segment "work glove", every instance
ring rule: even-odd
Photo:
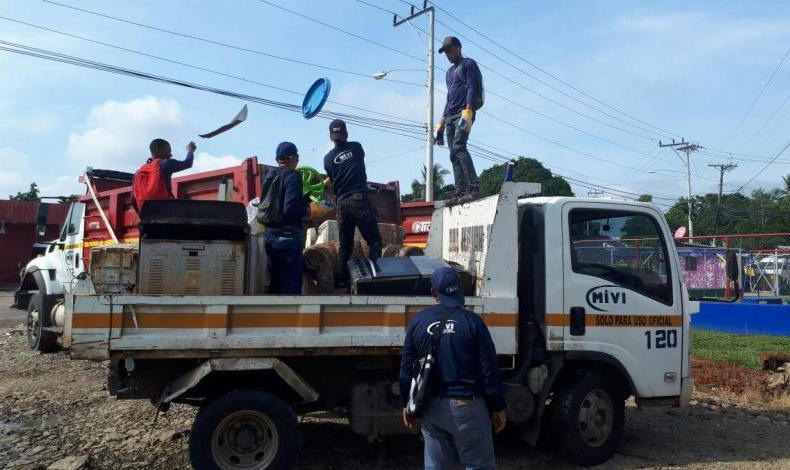
[[[472,126],[473,120],[473,116],[474,112],[470,109],[464,109],[461,114],[461,121],[463,129],[462,130],[467,133],[470,132]]]
[[[440,125],[441,126],[437,127],[435,136],[434,140],[435,144],[439,145],[440,146],[444,146],[444,127]]]

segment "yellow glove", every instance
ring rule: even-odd
[[[461,114],[461,120],[463,123],[463,131],[468,133],[471,129],[473,121],[473,116],[474,112],[470,109],[464,109]]]

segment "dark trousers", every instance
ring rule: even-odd
[[[264,241],[267,258],[267,265],[270,276],[269,294],[301,295],[303,273],[302,266],[302,237],[301,230],[293,230],[283,231],[276,229],[268,229],[264,235]]]
[[[475,168],[470,154],[467,148],[467,142],[470,132],[464,132],[460,126],[461,113],[450,116],[447,116],[445,124],[446,125],[447,141],[450,153],[450,160],[452,164],[455,188],[457,193],[464,193],[470,190],[478,190],[478,180]]]
[[[339,270],[338,279],[342,282],[349,282],[348,262],[353,252],[355,228],[358,227],[363,239],[367,242],[369,249],[369,257],[374,260],[381,257],[382,247],[382,239],[378,226],[376,210],[369,198],[356,200],[348,198],[339,202],[337,208],[337,217],[339,233]]]

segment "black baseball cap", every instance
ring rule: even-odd
[[[464,295],[462,290],[460,278],[454,268],[450,267],[439,267],[434,270],[431,279],[431,287],[438,296],[442,306],[451,308],[463,306],[465,301]]]
[[[450,48],[448,47],[452,46],[462,47],[460,40],[456,37],[452,36],[449,36],[444,39],[441,47],[438,52],[441,53],[439,54],[444,53],[445,49]]]
[[[330,135],[330,139],[334,141],[346,139],[348,135],[346,124],[343,120],[337,119],[331,122],[329,126]]]

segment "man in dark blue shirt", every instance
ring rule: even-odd
[[[308,215],[309,200],[308,196],[303,195],[301,174],[295,170],[299,161],[298,149],[292,142],[281,142],[276,149],[276,160],[279,167],[270,169],[265,176],[265,181],[278,176],[282,177],[280,192],[280,206],[282,213],[282,223],[275,226],[267,226],[264,236],[264,241],[270,278],[269,294],[300,295],[302,290],[302,219]]]
[[[438,53],[444,53],[452,65],[446,72],[447,100],[442,117],[437,127],[436,141],[441,144],[446,127],[447,139],[453,171],[456,199],[459,200],[465,196],[469,200],[479,198],[479,184],[474,164],[467,148],[467,142],[475,116],[475,112],[482,104],[482,78],[477,64],[473,59],[463,57],[461,53],[461,42],[455,37],[446,37]]]
[[[433,373],[429,391],[430,401],[421,420],[421,428],[425,443],[424,465],[426,469],[450,470],[458,459],[468,469],[495,469],[495,462],[491,428],[500,433],[506,424],[504,393],[494,345],[487,327],[476,313],[463,308],[464,297],[459,276],[452,267],[442,267],[435,270],[431,279],[431,290],[437,304],[418,313],[408,327],[402,355],[400,378],[401,395],[404,403],[403,418],[407,427],[414,428],[418,421],[408,414],[406,407],[412,379],[416,370],[415,362],[427,352],[432,335],[440,333],[437,329],[447,312],[451,311],[438,343],[437,368]]]
[[[376,210],[369,198],[363,148],[358,142],[349,142],[347,129],[344,121],[338,119],[330,122],[330,137],[335,147],[324,156],[324,168],[333,186],[337,204],[337,217],[339,236],[339,264],[335,287],[345,288],[349,281],[348,262],[353,251],[355,229],[358,228],[369,249],[369,258],[375,261],[381,256],[382,246],[382,238],[378,227]]]

